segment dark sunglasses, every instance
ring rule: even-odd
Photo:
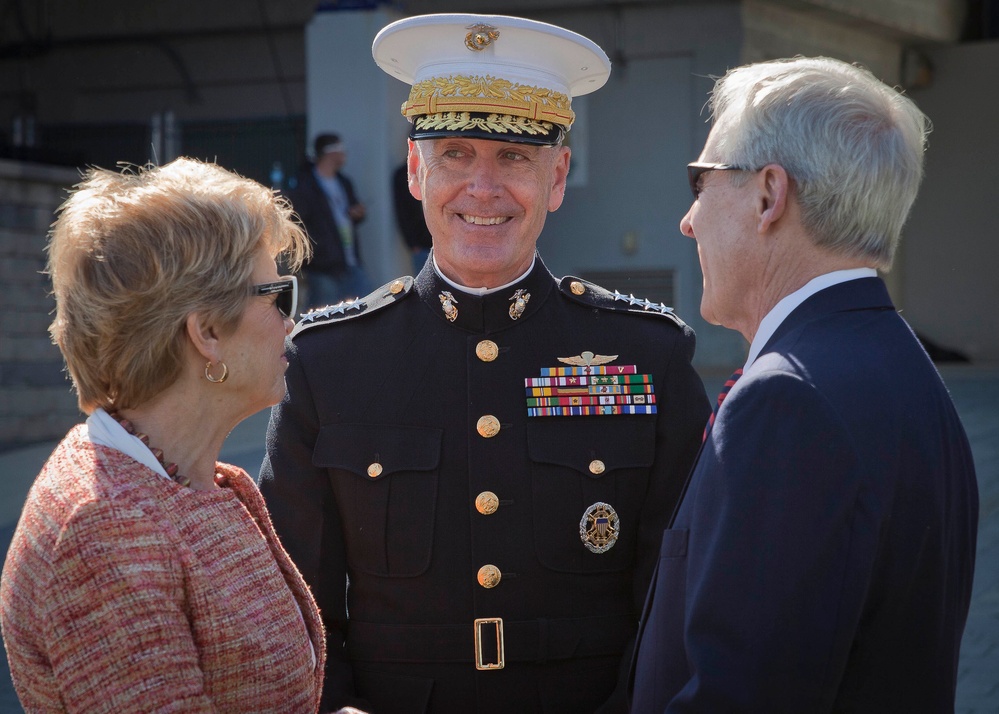
[[[251,294],[257,296],[263,296],[276,295],[275,305],[284,318],[294,318],[297,312],[298,292],[297,276],[283,276],[279,281],[251,286]]]
[[[728,170],[739,171],[748,170],[741,167],[720,163],[691,162],[687,166],[688,179],[691,191],[695,200],[698,199],[700,191],[699,184],[700,177],[706,172],[719,170],[722,171]]]

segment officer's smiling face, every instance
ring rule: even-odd
[[[434,252],[439,268],[451,279],[468,287],[495,287],[512,281],[528,269],[548,212],[556,210],[562,203],[569,166],[569,148],[550,147],[459,137],[448,137],[409,143],[410,192],[422,201],[428,227],[433,237]]]

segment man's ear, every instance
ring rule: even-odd
[[[782,219],[787,209],[790,198],[790,179],[785,169],[777,164],[768,164],[757,173],[756,182],[758,188],[757,231],[764,234]]]
[[[413,140],[408,140],[408,154],[407,158],[408,176],[408,187],[412,196],[418,200],[422,200],[422,189],[419,182],[419,172],[421,161],[419,154],[419,149]]]
[[[560,152],[558,156],[555,160],[554,171],[554,180],[548,203],[548,212],[554,212],[559,208],[564,198],[570,164],[571,150],[567,147],[560,146],[555,149]]]
[[[187,315],[185,326],[185,331],[192,345],[201,355],[205,360],[213,363],[220,360],[220,345],[218,331],[215,326],[208,323],[202,313],[193,312]]]

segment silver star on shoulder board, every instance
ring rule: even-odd
[[[363,305],[361,301],[355,298],[343,301],[337,304],[330,312],[334,314],[344,314],[349,310],[360,310]]]

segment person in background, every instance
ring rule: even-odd
[[[287,194],[312,243],[312,256],[304,266],[309,307],[321,307],[367,294],[371,288],[369,279],[362,266],[357,227],[366,217],[365,205],[359,201],[352,182],[342,171],[346,158],[346,150],[343,142],[337,134],[323,132],[314,139],[314,159],[303,166],[299,172],[294,187],[289,189]]]
[[[397,224],[404,241],[412,254],[413,274],[418,274],[426,262],[432,247],[432,238],[423,213],[422,202],[412,196],[409,189],[408,162],[404,161],[393,171],[392,182],[394,209]]]
[[[308,243],[286,203],[267,188],[213,165],[183,158],[162,166],[115,172],[92,168],[61,208],[51,233],[48,266],[57,305],[51,333],[62,353],[87,422],[73,428],[52,453],[31,488],[7,554],[0,585],[0,623],[14,687],[26,711],[123,712],[316,712],[325,661],[324,634],[316,605],[302,577],[278,541],[258,488],[243,470],[217,461],[222,441],[241,420],[279,401],[285,393],[285,337],[292,330],[297,290],[295,277],[279,277],[274,259],[283,253],[294,267],[308,254]]]
[[[704,279],[701,313],[707,321],[741,332],[750,346],[746,363],[727,384],[677,513],[663,537],[658,567],[642,620],[632,675],[631,710],[636,714],[672,712],[953,712],[959,649],[972,591],[978,510],[975,468],[967,439],[945,385],[911,329],[898,314],[877,271],[887,271],[920,183],[928,121],[912,101],[860,68],[829,58],[799,58],[748,65],[731,71],[716,83],[710,102],[714,123],[698,161],[687,166],[694,202],[680,224],[681,233],[696,241]]]
[[[433,239],[433,252],[416,278],[400,277],[353,303],[305,316],[290,342],[289,395],[272,413],[260,483],[282,540],[314,590],[326,623],[330,656],[324,706],[352,704],[379,714],[478,712],[622,712],[625,708],[623,681],[641,607],[663,530],[693,460],[709,410],[702,383],[691,365],[696,340],[690,328],[666,306],[604,289],[577,277],[553,278],[536,251],[547,214],[562,205],[571,153],[561,142],[573,119],[569,97],[598,89],[609,77],[609,59],[595,43],[562,28],[518,18],[470,15],[429,15],[404,19],[381,30],[373,44],[376,63],[414,86],[404,112],[412,121],[408,160],[408,189],[421,201]]]

